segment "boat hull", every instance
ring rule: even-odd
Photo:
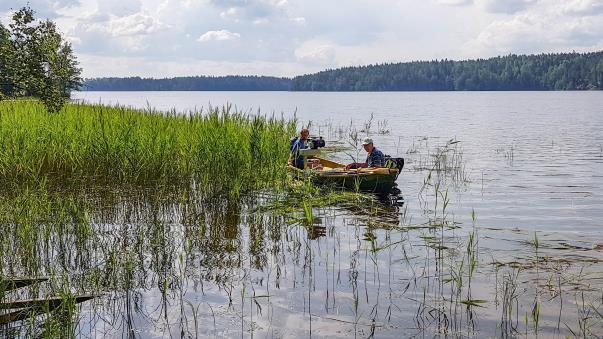
[[[318,185],[327,186],[331,186],[356,191],[385,194],[390,193],[395,184],[395,176],[379,174],[348,174],[344,176],[325,176],[317,175],[312,177],[312,182]]]
[[[394,186],[397,177],[399,173],[399,169],[381,168],[368,168],[345,170],[344,165],[324,159],[318,158],[324,169],[318,170],[302,170],[289,166],[290,170],[301,178],[309,178],[314,184],[318,185],[357,191],[374,193],[379,194],[389,194]]]

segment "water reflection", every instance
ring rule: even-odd
[[[299,106],[299,117],[320,122],[315,129],[336,140],[333,145],[343,150],[350,145],[344,140],[356,123],[373,110],[377,120],[389,119],[391,133],[375,132],[374,138],[384,150],[409,160],[398,182],[405,195],[394,200],[371,197],[312,207],[310,222],[300,210],[287,213],[261,208],[279,196],[264,192],[237,201],[208,199],[193,192],[163,188],[122,187],[118,190],[101,187],[59,191],[0,192],[0,276],[49,276],[51,280],[16,291],[1,291],[0,299],[14,300],[93,293],[103,296],[82,306],[78,317],[38,316],[35,321],[0,325],[0,336],[65,336],[71,332],[82,337],[304,337],[310,335],[318,337],[502,336],[569,336],[596,337],[602,326],[603,301],[601,297],[603,255],[599,230],[602,150],[598,137],[602,128],[599,93],[529,93],[180,93],[166,107],[207,102],[198,95],[219,95],[224,102],[240,99],[253,105],[260,97],[272,107],[279,102],[287,113]],[[364,153],[332,155],[346,162]],[[144,108],[149,94],[139,95]],[[334,118],[320,125],[325,116]]]
[[[601,320],[583,317],[589,309],[602,310],[598,294],[602,285],[595,275],[601,264],[600,252],[586,246],[568,246],[549,235],[539,235],[540,245],[535,248],[533,234],[481,227],[478,222],[459,229],[452,212],[442,211],[442,192],[425,189],[426,222],[414,221],[400,195],[384,201],[373,198],[313,209],[313,224],[294,221],[285,214],[254,209],[268,200],[260,195],[234,201],[227,199],[208,201],[192,192],[144,190],[128,192],[105,190],[103,194],[66,193],[32,196],[23,202],[29,212],[24,218],[22,204],[4,205],[1,275],[52,276],[51,281],[27,291],[37,297],[63,292],[103,294],[99,299],[86,303],[71,327],[77,336],[163,337],[167,336],[200,337],[276,336],[363,337],[394,337],[420,335],[514,336],[524,332],[564,335],[583,329],[586,336]],[[20,323],[20,335],[37,334],[49,318],[41,316],[36,325]],[[584,305],[572,301],[578,292],[586,297]],[[564,245],[564,261],[553,259]],[[535,304],[541,314],[531,316]],[[583,321],[590,322],[590,327],[580,327]],[[511,241],[502,246],[500,239]],[[529,322],[521,322],[527,313]],[[31,230],[24,238],[23,229]]]

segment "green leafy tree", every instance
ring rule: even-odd
[[[58,31],[55,23],[49,20],[43,21],[36,21],[34,17],[34,11],[27,6],[14,13],[8,30],[3,25],[0,29],[0,77],[2,84],[1,90],[5,95],[16,96],[31,96],[38,97],[45,105],[49,112],[59,111],[70,96],[71,90],[78,89],[81,84],[81,70],[74,55],[70,44],[66,42]]]
[[[10,87],[6,78],[7,72],[7,68],[9,64],[10,59],[8,58],[10,49],[10,33],[6,27],[0,23],[0,100],[2,100],[6,94],[10,91]]]

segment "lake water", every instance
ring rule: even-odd
[[[459,193],[459,215],[468,216],[472,208],[476,210],[482,223],[497,227],[574,233],[584,236],[602,236],[603,204],[603,92],[431,92],[341,93],[274,92],[77,92],[75,98],[97,103],[118,104],[142,108],[152,107],[162,110],[175,109],[180,112],[230,104],[245,112],[283,115],[289,117],[296,115],[302,125],[310,121],[318,128],[312,129],[313,134],[323,134],[328,137],[329,129],[348,128],[351,122],[359,131],[373,114],[372,134],[377,146],[387,154],[406,157],[409,170],[419,159],[421,150],[445,144],[450,139],[461,141],[469,182]],[[424,180],[423,173],[410,170],[400,176],[399,183],[407,203],[411,205]],[[378,122],[385,122],[388,134],[377,134]],[[347,155],[339,155],[340,160],[351,161]],[[359,157],[364,158],[364,152],[360,149]]]
[[[446,335],[478,337],[519,335],[556,337],[603,334],[603,298],[603,92],[422,92],[378,93],[230,92],[77,92],[74,98],[93,103],[115,104],[183,113],[230,104],[243,112],[295,116],[303,126],[311,122],[311,134],[324,136],[328,143],[344,150],[328,155],[345,163],[366,157],[360,147],[353,147],[349,133],[356,132],[360,139],[369,134],[386,154],[405,157],[407,165],[397,180],[404,204],[318,208],[314,212],[320,224],[311,228],[241,212],[236,219],[212,226],[220,231],[188,251],[191,234],[179,220],[177,207],[166,213],[169,237],[167,261],[172,262],[168,280],[143,258],[139,266],[150,266],[134,285],[83,309],[79,332],[82,336],[289,337],[397,337]],[[447,156],[451,171],[431,172],[440,186],[425,185],[436,156]],[[117,216],[104,224],[116,229],[126,227],[126,220]],[[472,260],[476,263],[475,271],[468,271]],[[442,200],[450,201],[442,210]]]

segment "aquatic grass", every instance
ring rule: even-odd
[[[535,264],[536,274],[535,295],[533,308],[531,313],[534,326],[534,330],[536,335],[538,335],[539,324],[540,320],[540,306],[538,288],[538,284],[540,279],[539,272],[539,260],[538,251],[540,243],[536,232],[534,232],[534,237],[533,244],[535,251]]]
[[[381,304],[388,299],[370,287],[400,288],[388,303],[402,305],[402,294],[408,290],[408,299],[421,305],[416,320],[425,334],[437,330],[443,334],[472,336],[483,330],[476,307],[492,310],[493,304],[479,297],[480,280],[488,273],[477,259],[480,250],[478,233],[450,234],[456,231],[441,225],[454,216],[453,202],[449,204],[445,188],[438,187],[437,222],[427,229],[423,241],[416,240],[414,232],[401,228],[382,228],[377,221],[388,209],[370,200],[348,200],[331,208],[327,205],[311,204],[313,217],[329,228],[329,236],[313,243],[309,227],[287,227],[278,210],[256,210],[248,214],[238,200],[230,199],[209,203],[191,191],[166,198],[160,187],[153,191],[145,191],[142,204],[135,195],[108,197],[104,203],[93,200],[97,208],[91,211],[89,203],[69,194],[30,189],[26,199],[15,205],[4,196],[4,222],[17,219],[23,214],[34,224],[44,223],[45,232],[31,234],[36,251],[19,247],[10,248],[11,257],[35,256],[41,273],[54,272],[71,276],[70,285],[74,289],[108,294],[97,302],[95,311],[103,317],[99,324],[107,326],[112,335],[136,333],[148,322],[176,326],[171,316],[179,305],[187,304],[177,295],[184,294],[195,304],[212,305],[201,294],[206,287],[209,296],[216,285],[225,297],[228,292],[232,310],[239,319],[241,326],[216,334],[215,316],[199,309],[194,311],[184,310],[181,326],[185,332],[207,336],[214,316],[213,334],[221,335],[256,332],[254,322],[271,316],[273,302],[278,307],[280,290],[275,281],[282,279],[281,289],[288,281],[307,289],[305,308],[312,318],[327,319],[336,312],[345,313],[359,335],[375,332],[379,337],[382,322],[387,329]],[[512,316],[510,325],[523,332],[524,328],[518,328],[516,314],[529,316],[528,305],[516,304],[527,298],[525,275],[508,282],[507,300],[511,302],[498,311],[505,317],[505,310]],[[348,263],[341,259],[342,243],[333,241],[333,248],[324,247],[334,232],[339,235],[344,227],[331,224],[330,215],[349,209],[352,213],[344,214],[352,233]],[[389,282],[380,273],[383,258],[407,246],[411,256],[404,260],[400,252],[392,263],[394,273],[405,266],[416,273],[391,278],[409,281],[407,286]],[[593,333],[599,324],[586,294],[583,323],[570,323],[566,314],[562,320],[576,333]],[[329,297],[339,306],[319,311],[316,295],[325,286],[318,273],[333,266]],[[4,258],[2,268],[20,273],[30,263]],[[296,186],[299,195],[318,198],[328,194],[312,187]],[[544,313],[548,304],[543,300],[539,334],[543,334],[550,321]],[[0,241],[11,244],[16,237],[14,228],[7,228]],[[43,250],[46,231],[50,234],[48,257]],[[547,248],[545,240],[538,233],[539,253]],[[265,289],[265,295],[275,295],[274,300],[254,293],[257,288]],[[63,325],[56,322],[48,333],[58,333]],[[350,299],[341,299],[338,290],[350,291]],[[477,214],[472,211],[473,231],[477,229]],[[298,212],[303,220],[303,200],[293,199],[300,203]],[[32,325],[42,330],[42,318]],[[422,301],[414,301],[419,293],[425,293]],[[407,234],[401,238],[389,238],[390,235]],[[455,275],[459,283],[446,279]],[[355,203],[365,208],[350,209]],[[218,313],[218,320],[224,320],[224,313]],[[399,314],[394,310],[394,325]],[[66,259],[82,257],[78,262]],[[149,315],[149,308],[158,310]],[[509,330],[509,337],[518,333]],[[428,246],[416,246],[418,241]],[[158,298],[148,298],[152,292]],[[198,297],[192,290],[200,290]],[[43,217],[48,210],[53,214]],[[326,253],[328,264],[323,263]]]
[[[117,180],[98,183],[71,178],[73,191],[58,189],[52,173],[30,181],[19,181],[16,192],[7,188],[0,196],[0,277],[35,272],[69,278],[69,289],[64,292],[66,302],[75,292],[104,293],[81,315],[81,336],[94,336],[100,329],[107,336],[148,336],[147,327],[164,330],[164,336],[244,336],[287,332],[291,328],[280,324],[279,312],[304,313],[304,321],[312,320],[309,335],[322,334],[315,324],[317,318],[333,320],[340,329],[362,337],[395,334],[413,318],[407,311],[417,307],[415,335],[478,336],[493,336],[495,330],[503,337],[513,337],[532,330],[529,317],[533,298],[533,271],[550,272],[548,254],[553,245],[547,242],[546,235],[538,234],[538,259],[534,260],[530,233],[521,244],[526,248],[511,257],[516,262],[527,261],[520,269],[505,266],[484,267],[480,257],[489,252],[487,237],[480,234],[475,211],[471,211],[472,227],[459,227],[455,219],[456,200],[449,197],[451,181],[439,180],[435,170],[428,190],[423,190],[425,223],[412,225],[413,211],[382,203],[370,195],[316,188],[306,182],[292,184],[282,177],[283,190],[266,189],[235,198],[208,199],[200,179],[177,190],[172,190],[173,181],[130,181],[112,186]],[[554,270],[559,274],[559,293],[569,305],[564,307],[559,335],[592,336],[600,327],[599,282],[595,280],[588,286],[589,277],[596,279],[596,272],[569,277],[568,265]],[[551,335],[550,301],[543,297],[539,302],[540,336]],[[49,336],[78,323],[77,318],[71,323],[49,323]],[[489,276],[500,269],[504,276],[493,287]],[[497,297],[493,303],[483,289],[496,288]],[[40,318],[32,321],[32,329],[43,330],[44,326]],[[570,296],[577,289],[584,290],[584,301],[577,293],[575,303]],[[497,329],[489,321],[492,315],[501,316]],[[306,321],[305,328],[294,335],[308,334]],[[525,329],[520,322],[525,313]]]
[[[281,186],[286,174],[284,167],[288,156],[289,137],[295,133],[295,120],[260,115],[249,115],[233,110],[231,106],[215,107],[185,114],[167,113],[116,106],[112,107],[79,103],[70,104],[56,114],[48,114],[40,103],[35,101],[0,102],[0,183],[10,186],[29,184],[46,180],[50,184],[101,184],[168,185],[185,186],[193,183],[195,187],[209,193],[223,193],[237,195],[257,188]]]
[[[470,182],[464,158],[464,152],[460,141],[455,139],[450,139],[443,145],[437,146],[432,150],[428,148],[426,156],[420,155],[414,166],[414,171],[428,171],[426,178],[425,177],[421,191],[427,186],[438,184],[442,186],[448,183],[448,179],[452,183],[453,187],[458,187],[466,185]],[[415,148],[411,153],[418,153],[417,149]]]
[[[385,135],[390,133],[390,130],[388,126],[389,124],[386,118],[377,122],[378,127],[377,132],[380,135]]]
[[[296,212],[303,212],[305,218],[310,217],[308,209],[312,207],[331,207],[345,205],[360,206],[374,201],[376,199],[372,195],[338,189],[327,187],[318,187],[313,185],[308,181],[297,181],[288,186],[280,192],[271,196],[270,201],[267,202],[254,208],[254,212],[270,212],[279,215],[284,215]]]

